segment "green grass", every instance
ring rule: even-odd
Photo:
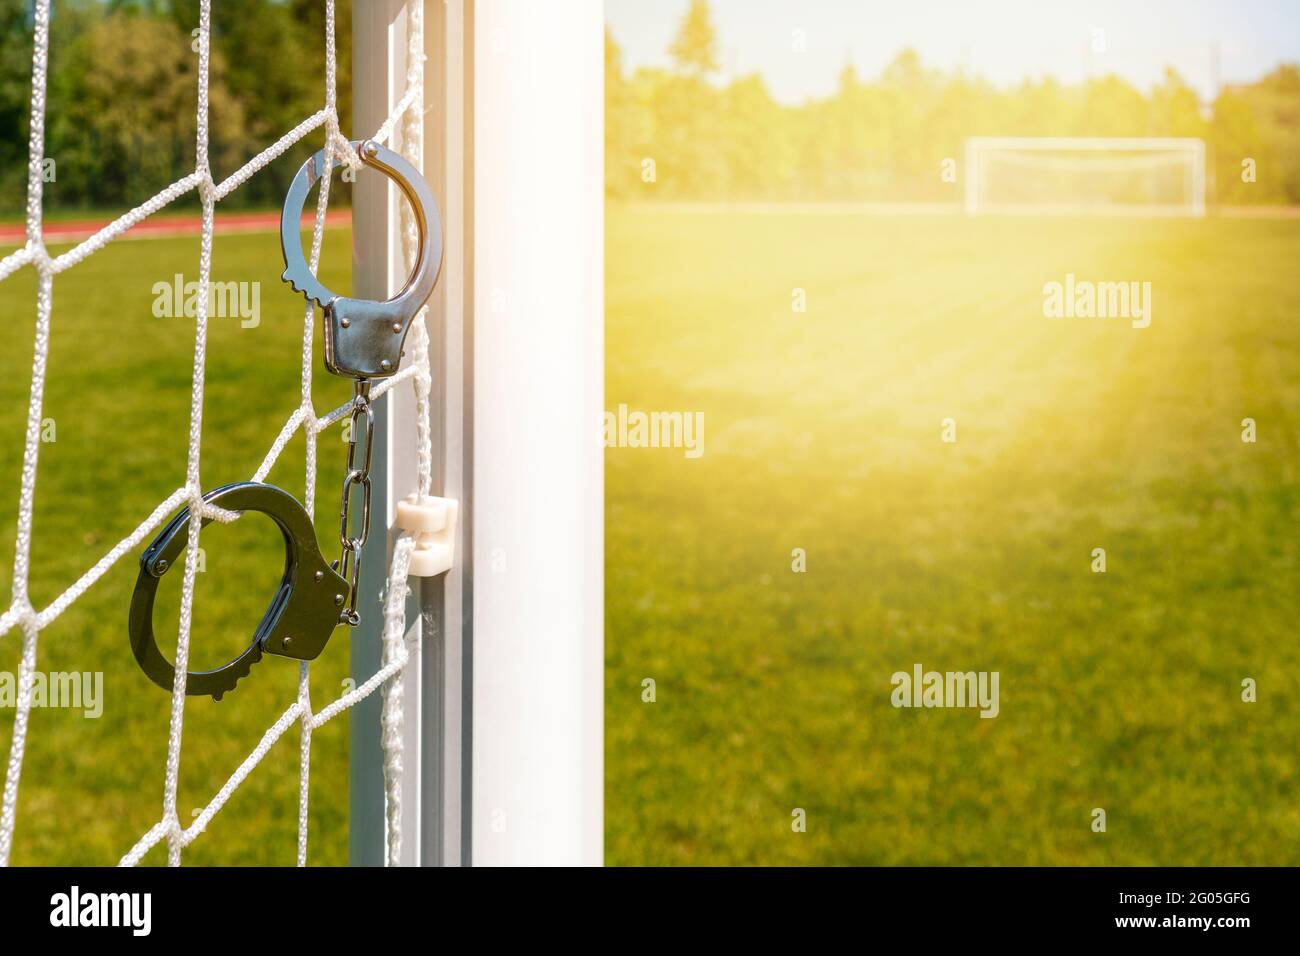
[[[607,407],[705,412],[705,455],[692,461],[675,449],[618,449],[607,452],[606,845],[610,864],[1300,864],[1299,647],[1295,639],[1300,408],[1300,293],[1294,281],[1300,223],[1285,221],[1141,221],[912,218],[613,207],[607,218]],[[1001,716],[982,721],[974,711],[894,709],[889,677],[919,662],[931,669],[1000,671]],[[1155,316],[1146,330],[1120,320],[1044,319],[1042,286],[1071,272],[1081,279],[1151,281]],[[1240,701],[1242,678],[1258,681],[1258,703]],[[1240,441],[1244,417],[1258,421],[1259,443]],[[1107,573],[1091,573],[1091,550],[1107,549]],[[791,549],[807,549],[807,573],[791,572]],[[792,288],[807,290],[807,313],[791,312]],[[942,419],[957,420],[957,443],[940,441]],[[807,810],[807,833],[791,832],[792,809]],[[1107,833],[1090,830],[1095,807],[1107,810]],[[642,679],[657,681],[657,702],[642,702]]]
[[[610,863],[1300,863],[1296,610],[1300,294],[1290,276],[1300,253],[1300,224],[1286,221],[1080,222],[693,212],[612,207],[608,223],[608,407],[705,411],[705,455],[692,461],[676,450],[611,449],[607,477],[607,854]],[[33,601],[43,608],[184,480],[193,326],[151,316],[152,283],[195,274],[198,238],[116,243],[57,279],[46,408],[58,439],[41,447],[32,577]],[[139,551],[128,556],[42,635],[39,669],[103,671],[105,712],[97,721],[54,708],[34,712],[18,818],[14,863],[113,863],[160,816],[169,698],[137,671],[124,628]],[[250,476],[296,400],[301,301],[282,286],[275,235],[220,237],[214,278],[262,282],[260,326],[214,319],[208,351],[202,480],[207,487]],[[261,614],[280,561],[278,537],[253,517],[204,531],[207,565],[196,600],[195,665],[214,664],[240,647]],[[182,767],[182,814],[203,806],[294,696],[296,667],[270,658],[224,702],[190,699]],[[298,735],[290,731],[185,856],[189,863],[293,863]],[[7,603],[35,307],[35,278],[28,269],[0,285],[0,599]],[[1152,326],[1041,317],[1041,286],[1072,271],[1081,278],[1151,280],[1156,304]],[[919,662],[935,670],[1000,671],[1001,716],[890,707],[890,674]],[[346,717],[314,734],[311,858],[321,864],[346,860]],[[333,699],[347,670],[347,639],[338,633],[312,671],[315,703]],[[334,482],[344,445],[322,437],[317,527],[332,541]],[[330,233],[323,278],[347,286],[347,233]],[[301,494],[303,439],[298,436],[270,478]],[[165,577],[158,629],[175,619],[180,575]],[[347,384],[317,376],[320,410],[345,401]],[[0,637],[0,670],[17,670],[19,633]],[[1241,418],[1259,422],[1258,444],[1240,442]],[[1090,573],[1093,547],[1108,549],[1108,573]],[[1259,681],[1258,703],[1239,701],[1244,676]],[[1108,833],[1090,832],[1091,808],[1107,809]],[[808,833],[791,833],[792,808],[808,811]],[[940,421],[957,419],[958,442],[940,442]],[[794,287],[807,290],[808,313],[790,312]],[[807,573],[790,572],[794,547],[807,549]],[[641,703],[641,680],[657,680],[657,702]],[[7,746],[12,711],[0,710],[0,742]]]
[[[197,279],[198,238],[117,242],[56,279],[44,416],[54,420],[57,440],[40,447],[31,577],[32,603],[42,609],[184,482],[193,348],[193,321],[152,316],[153,283]],[[13,862],[20,864],[112,864],[161,816],[170,695],[148,682],[133,660],[126,632],[127,611],[139,564],[136,548],[40,636],[39,671],[102,671],[104,708],[99,720],[59,708],[33,711],[22,784]],[[275,234],[222,237],[216,243],[213,279],[261,282],[261,324],[242,329],[237,319],[212,319],[207,350],[202,479],[205,488],[250,477],[298,400],[303,299],[278,280],[283,267]],[[252,516],[231,526],[210,526],[202,536],[207,568],[198,578],[191,666],[213,667],[246,645],[279,579],[283,545],[268,519]],[[187,706],[179,804],[183,822],[205,805],[296,695],[297,665],[269,657],[223,703],[192,697]],[[298,734],[290,730],[186,854],[187,863],[292,864],[295,860]],[[8,606],[35,313],[35,275],[27,268],[0,284],[0,559],[0,599]],[[339,718],[314,733],[310,851],[314,863],[342,863],[347,857],[347,717]],[[321,435],[317,533],[325,543],[336,540],[336,480],[345,451],[338,428]],[[340,630],[313,669],[313,699],[318,707],[339,695],[348,666],[348,636]],[[155,619],[164,651],[173,648],[181,578],[179,571],[164,577]],[[347,288],[350,270],[348,235],[330,232],[321,276],[328,284]],[[303,495],[304,440],[300,432],[269,477],[298,496]],[[321,412],[347,399],[348,385],[323,373],[317,379],[315,405]],[[16,629],[0,639],[0,670],[16,674],[21,634]],[[13,710],[0,710],[0,747],[7,756]],[[154,850],[147,862],[165,861],[165,851]]]

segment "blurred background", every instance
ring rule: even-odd
[[[1300,258],[1300,11],[1284,2],[908,3],[608,0],[607,7],[607,407],[704,413],[704,454],[690,459],[678,448],[612,448],[607,454],[607,861],[618,864],[1294,864],[1300,861],[1296,608],[1300,349],[1295,264]],[[1156,168],[1105,194],[1094,215],[963,216],[968,136],[1193,137],[1205,142],[1208,217],[1148,216],[1137,207]],[[994,720],[964,709],[894,709],[891,676],[919,664],[927,670],[999,672],[1001,712]],[[1152,321],[1045,318],[1044,285],[1079,280],[1151,283]],[[1013,178],[1086,194],[1093,167],[1020,163]],[[1133,157],[1114,151],[1110,169],[1131,169]],[[1258,441],[1243,441],[1246,418],[1258,424]],[[1241,699],[1247,678],[1259,688],[1255,703]]]
[[[900,9],[879,3],[716,0],[711,4],[607,2],[607,190],[609,197],[723,199],[924,201],[952,198],[956,191],[935,174],[938,157],[960,156],[969,136],[1202,137],[1210,152],[1210,200],[1228,203],[1300,203],[1300,51],[1294,5],[1281,0],[1261,2],[1035,3],[1030,0],[989,0],[968,4],[923,0]],[[1240,175],[1243,155],[1269,167],[1268,182],[1242,183]],[[643,188],[640,161],[646,156],[662,156],[654,189]]]
[[[63,211],[129,210],[194,168],[198,0],[53,0],[45,151],[62,169],[46,190],[46,210],[56,217]],[[210,71],[210,160],[218,180],[322,106],[324,4],[318,0],[225,0],[213,5],[213,47]],[[24,205],[31,74],[32,0],[0,0],[0,214],[21,215]],[[280,160],[222,202],[226,209],[278,207],[295,170],[317,146],[300,141]],[[351,0],[337,0],[339,119],[344,130],[351,127]],[[200,205],[192,194],[169,206],[169,211],[192,214]]]

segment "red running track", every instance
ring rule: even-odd
[[[150,217],[138,223],[120,238],[159,238],[194,235],[200,234],[202,221],[199,215],[183,217]],[[269,232],[279,231],[280,215],[275,212],[253,212],[249,213],[219,214],[215,217],[215,233],[220,234]],[[78,242],[91,236],[110,223],[113,219],[53,221],[43,224],[43,236],[46,244]],[[0,223],[0,245],[22,245],[27,240],[25,223]],[[327,227],[349,225],[351,218],[350,209],[340,209],[327,211],[326,222]],[[314,225],[314,212],[302,215],[302,228],[309,231]]]

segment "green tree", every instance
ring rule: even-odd
[[[229,175],[238,166],[324,105],[323,76],[323,24],[310,30],[297,20],[295,7],[285,3],[268,3],[263,0],[225,0],[212,6],[212,47],[226,63],[225,81],[234,100],[239,104],[244,130],[234,150],[213,159],[214,176]],[[301,143],[239,190],[235,203],[278,204],[298,165],[319,145],[318,141]],[[170,19],[187,37],[186,51],[200,20],[198,0],[172,0]],[[349,82],[350,74],[342,74],[342,83]],[[211,115],[216,118],[215,103]]]
[[[616,196],[628,195],[635,189],[636,161],[633,150],[634,142],[633,127],[635,120],[631,89],[622,69],[622,54],[608,28],[605,32],[605,168],[607,193]]]
[[[1273,168],[1274,156],[1260,134],[1259,122],[1246,97],[1236,90],[1224,90],[1215,102],[1210,135],[1214,198],[1221,203],[1237,204],[1261,201],[1279,201],[1280,197],[1270,172]],[[1255,164],[1255,183],[1242,180],[1242,162],[1249,159]]]
[[[677,73],[645,72],[638,77],[640,87],[651,91],[648,102],[653,113],[654,138],[648,155],[656,161],[658,180],[655,191],[660,196],[726,195],[727,187],[727,169],[719,127],[716,116],[721,106],[719,93],[707,80],[717,69],[717,37],[706,0],[692,0],[670,48]]]
[[[196,132],[197,57],[192,53],[190,37],[170,21],[125,10],[102,17],[60,51],[60,65],[52,84],[47,120],[47,154],[57,162],[57,181],[46,188],[51,202],[67,205],[134,205],[193,170]],[[210,152],[217,170],[230,165],[245,128],[244,110],[225,85],[223,59],[218,53],[212,60],[210,71]]]
[[[939,94],[941,79],[939,75],[925,70],[918,55],[912,49],[904,49],[888,64],[882,74],[879,85],[885,94],[883,104],[886,122],[892,133],[889,152],[880,158],[888,173],[890,190],[896,196],[914,196],[918,187],[922,190],[932,188],[939,152],[926,135],[928,119]]]
[[[727,195],[734,199],[768,198],[779,193],[780,186],[790,178],[794,161],[787,138],[773,134],[784,126],[781,107],[772,99],[760,75],[753,74],[739,79],[723,91],[720,136],[725,169]]]
[[[1300,66],[1286,63],[1257,82],[1240,88],[1239,93],[1256,118],[1259,126],[1261,165],[1256,185],[1264,186],[1254,194],[1273,202],[1300,203]]]
[[[199,0],[58,0],[51,22],[49,86],[45,153],[57,163],[57,181],[46,186],[46,206],[113,206],[141,199],[193,169],[197,57],[194,47]],[[210,121],[212,171],[218,180],[324,105],[324,9],[320,0],[224,0],[213,6]],[[26,11],[30,0],[0,0],[0,207],[11,214],[22,209],[25,186],[32,38]],[[320,136],[313,134],[227,199],[224,205],[278,205],[291,174],[320,142]],[[351,1],[338,0],[336,18],[340,126],[351,133]],[[333,200],[346,202],[347,190],[340,189]],[[178,203],[194,205],[192,194]]]
[[[1200,137],[1206,134],[1206,124],[1201,115],[1199,96],[1173,68],[1166,67],[1162,80],[1151,92],[1149,110],[1150,118],[1149,125],[1150,135],[1178,137]]]
[[[692,0],[669,50],[674,62],[684,74],[700,77],[708,76],[718,70],[717,38],[707,0]]]
[[[0,0],[0,209],[13,210],[22,208],[26,169],[28,120],[32,55],[30,35],[25,26],[26,17],[25,0]]]
[[[352,47],[352,0],[336,0],[335,21],[337,72],[337,103],[341,128],[347,136],[362,132],[353,130],[352,101],[353,52]],[[324,4],[319,0],[288,0],[291,18],[298,26],[300,41],[305,47],[304,53],[319,62],[322,58],[326,33]],[[323,61],[321,67],[311,72],[311,77],[320,79],[317,88],[323,106],[324,75]]]
[[[1148,104],[1140,91],[1118,76],[1108,75],[1091,81],[1085,85],[1082,109],[1071,135],[1121,137],[1150,135]]]

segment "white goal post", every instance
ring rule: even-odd
[[[1078,215],[1205,216],[1206,169],[1204,141],[1194,138],[975,137],[966,140],[965,185],[965,209],[968,216],[990,213]]]
[[[439,202],[444,228],[444,262],[429,316],[434,494],[461,501],[455,567],[445,576],[413,581],[407,616],[411,661],[405,669],[401,862],[406,865],[601,864],[603,855],[603,453],[597,426],[603,404],[603,5],[597,0],[545,4],[522,0],[428,0],[424,8],[424,171]],[[402,94],[407,70],[406,0],[357,0],[353,15],[354,127],[368,130],[382,121]],[[378,594],[390,563],[395,502],[414,487],[416,408],[408,392],[390,392],[376,404],[374,514],[385,517],[389,548],[367,548],[362,561],[363,594]],[[354,192],[354,294],[383,298],[403,283],[397,191],[379,177],[361,176]],[[378,699],[368,699],[351,711],[350,854],[353,864],[378,865],[384,861],[384,793]],[[379,665],[381,618],[373,614],[353,636],[353,674],[359,681]]]

